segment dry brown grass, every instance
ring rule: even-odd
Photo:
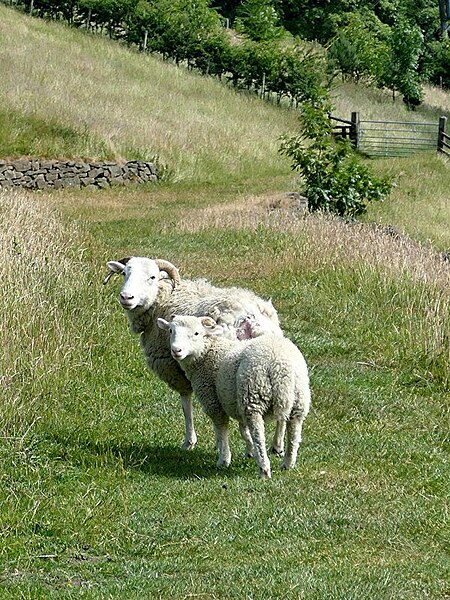
[[[0,385],[27,384],[31,381],[60,368],[62,357],[70,351],[77,336],[66,317],[69,313],[76,314],[76,308],[71,305],[82,287],[84,254],[81,234],[76,226],[67,227],[49,204],[41,198],[25,192],[0,192],[0,212],[2,216],[2,226],[0,234],[0,277],[2,281],[3,296],[1,304],[0,327],[0,342],[2,349],[0,360]]]
[[[276,256],[277,264],[271,263],[270,267],[275,270],[282,264],[286,266],[300,257],[305,270],[344,264],[367,268],[381,269],[393,276],[405,275],[413,281],[437,286],[443,289],[450,287],[450,263],[443,260],[442,255],[429,246],[420,245],[401,233],[386,228],[358,223],[348,223],[330,215],[305,214],[295,208],[295,203],[283,194],[266,194],[261,196],[245,196],[229,204],[182,211],[176,224],[177,230],[182,231],[196,232],[207,229],[256,230],[261,227],[292,236],[292,242],[285,254]],[[259,267],[267,270],[267,263]]]

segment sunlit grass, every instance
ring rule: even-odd
[[[279,109],[252,96],[239,95],[216,80],[188,72],[150,56],[140,55],[113,42],[59,25],[28,18],[0,5],[0,57],[2,85],[0,89],[0,100],[3,110],[19,111],[24,115],[39,119],[52,119],[67,127],[89,132],[106,146],[106,152],[117,157],[135,158],[135,154],[148,159],[157,155],[174,170],[176,179],[226,180],[236,177],[257,177],[268,171],[275,173],[288,173],[288,162],[278,154],[279,137],[296,125],[296,116],[292,111]],[[30,58],[39,47],[39,70]]]
[[[0,534],[0,593],[5,597],[68,598],[78,591],[88,598],[185,598],[191,596],[226,599],[257,598],[367,598],[442,599],[449,578],[445,545],[448,463],[444,445],[447,428],[449,299],[448,272],[433,252],[390,237],[372,228],[315,216],[305,218],[289,209],[271,209],[267,197],[243,197],[215,208],[201,200],[189,211],[189,198],[180,191],[158,204],[140,192],[144,217],[127,215],[127,194],[115,198],[125,206],[115,220],[89,222],[92,239],[75,223],[64,223],[52,207],[57,197],[5,193],[0,196],[3,289],[1,345],[9,350],[2,359]],[[176,395],[146,372],[137,341],[129,332],[117,301],[118,280],[103,288],[104,263],[123,247],[168,258],[190,276],[206,275],[217,283],[246,285],[273,299],[287,334],[299,345],[309,362],[314,400],[296,470],[281,474],[274,459],[274,479],[265,485],[256,479],[254,467],[241,456],[241,443],[233,427],[233,465],[226,471],[216,470],[212,427],[195,407],[200,444],[191,454],[181,451],[182,418]],[[80,216],[103,195],[77,194],[84,201]]]

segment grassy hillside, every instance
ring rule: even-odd
[[[442,600],[448,595],[449,459],[450,270],[436,250],[450,247],[447,162],[431,157],[370,163],[381,172],[389,172],[399,180],[390,202],[372,208],[367,218],[402,227],[416,239],[433,241],[433,246],[389,235],[377,226],[297,213],[280,193],[294,185],[288,166],[277,154],[277,136],[296,124],[296,116],[97,38],[27,18],[0,6],[1,112],[16,119],[0,121],[8,139],[21,132],[23,153],[43,151],[101,156],[160,155],[183,181],[134,188],[33,194],[19,191],[0,193],[0,275],[3,289],[0,319],[0,598],[183,599],[389,600]],[[302,349],[310,368],[313,401],[296,470],[282,473],[273,458],[273,481],[258,482],[254,463],[243,458],[243,446],[234,427],[232,438],[233,463],[228,470],[215,469],[216,453],[210,424],[196,405],[199,445],[191,452],[182,451],[183,421],[177,396],[145,370],[137,339],[130,333],[118,302],[119,278],[102,287],[106,260],[130,254],[158,256],[177,263],[185,277],[206,276],[219,285],[244,285],[273,300],[286,333]],[[29,56],[42,57],[41,69],[31,68]],[[167,126],[145,125],[155,113]],[[347,96],[362,94],[362,88],[345,87]],[[364,102],[376,106],[370,92]],[[16,44],[21,32],[25,51]]]
[[[186,76],[185,71],[162,62],[154,57],[139,55],[104,39],[56,25],[30,19],[0,5],[0,56],[2,80],[0,103],[3,111],[12,111],[32,120],[50,120],[63,126],[89,135],[84,148],[74,144],[75,153],[151,159],[156,154],[174,170],[177,179],[225,180],[237,176],[255,178],[268,171],[285,174],[288,169],[287,163],[278,156],[279,136],[296,125],[296,117],[292,112],[279,110],[252,97],[239,96],[216,81],[193,74]],[[89,139],[100,140],[100,149]],[[65,155],[65,146],[61,145],[61,153]]]
[[[237,93],[218,82],[174,67],[153,57],[136,54],[115,43],[55,24],[32,19],[0,4],[0,65],[2,80],[0,88],[0,155],[5,156],[27,155],[48,157],[121,158],[158,158],[174,175],[174,180],[192,184],[191,197],[195,196],[197,182],[219,185],[218,191],[210,189],[210,195],[220,202],[224,183],[241,193],[276,192],[295,189],[298,185],[287,160],[278,154],[280,136],[298,131],[298,121],[295,112],[269,105],[256,98]],[[398,182],[391,201],[371,208],[368,217],[397,227],[422,242],[430,240],[442,250],[450,248],[450,204],[447,200],[450,178],[446,161],[430,157],[371,162],[372,167],[381,173],[388,173]],[[333,93],[336,114],[347,118],[354,109],[366,118],[415,119],[437,119],[440,114],[448,114],[450,103],[447,96],[439,90],[427,88],[426,103],[415,113],[408,112],[402,102],[393,103],[388,93],[349,84],[337,85]]]

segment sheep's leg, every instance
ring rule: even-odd
[[[180,397],[185,421],[185,439],[183,443],[182,448],[188,450],[193,449],[197,442],[197,436],[194,428],[193,413],[192,394],[187,394]]]
[[[301,442],[302,428],[304,417],[296,416],[290,418],[287,424],[287,448],[285,457],[281,465],[281,469],[289,469],[294,467],[296,463],[299,446]]]
[[[245,423],[239,422],[239,428],[241,436],[245,443],[246,447],[246,457],[250,458],[254,458],[254,451],[252,438],[250,434],[249,430]]]
[[[259,468],[259,475],[260,479],[267,479],[271,477],[271,468],[266,449],[265,433],[265,429],[263,417],[259,414],[254,414],[247,417],[247,420],[254,447],[254,456]]]
[[[286,422],[283,418],[276,421],[276,426],[271,449],[270,448],[271,453],[281,457],[284,455],[284,440],[286,428]]]
[[[216,466],[219,467],[225,466],[229,466],[231,459],[231,453],[229,445],[228,428],[229,430],[229,418],[225,416],[221,418],[213,420],[214,429],[216,438],[216,445],[219,453],[219,457]]]

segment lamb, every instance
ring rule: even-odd
[[[217,288],[203,279],[195,280],[181,279],[177,268],[168,261],[143,257],[128,257],[120,260],[108,262],[109,272],[105,279],[104,284],[116,273],[124,275],[124,280],[120,293],[120,302],[128,317],[131,330],[140,336],[140,342],[148,367],[180,395],[185,422],[185,438],[183,444],[183,449],[190,449],[195,446],[197,439],[193,420],[192,387],[176,360],[171,356],[168,337],[158,327],[155,320],[159,317],[169,319],[175,314],[207,315],[216,320],[223,328],[225,337],[236,338],[238,329],[245,319],[257,320],[259,324],[257,335],[267,331],[281,333],[277,312],[270,301],[265,301],[249,290],[235,287],[227,288]]]
[[[169,330],[171,353],[185,372],[204,411],[212,419],[219,453],[218,466],[230,465],[231,455],[228,439],[228,429],[230,417],[238,420],[242,436],[247,442],[247,453],[253,451],[259,470],[259,476],[263,479],[271,477],[271,468],[266,449],[264,419],[272,415],[277,423],[274,442],[275,447],[283,443],[284,430],[287,426],[287,448],[281,467],[286,470],[295,466],[302,432],[302,426],[310,407],[310,391],[307,365],[301,352],[292,342],[278,333],[268,333],[250,340],[238,341],[225,337],[223,328],[209,317],[176,316],[170,321],[158,317],[157,325],[163,330]]]

